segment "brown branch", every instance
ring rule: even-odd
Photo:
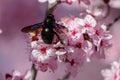
[[[107,30],[109,30],[113,25],[115,23],[120,19],[120,15],[114,19],[113,22],[107,25]]]
[[[35,80],[37,75],[37,71],[34,64],[32,64],[31,71],[31,76],[29,80]]]
[[[50,4],[48,2],[48,6],[46,12],[46,16],[49,14],[53,13],[53,12],[57,6],[57,5],[63,3],[59,0],[58,0],[54,3]]]
[[[70,72],[68,73],[65,75],[64,75],[62,79],[57,79],[60,80],[68,80],[70,77],[71,73]]]

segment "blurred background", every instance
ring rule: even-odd
[[[25,71],[31,68],[31,62],[29,62],[29,57],[30,49],[28,45],[26,35],[19,30],[24,27],[33,24],[43,21],[47,4],[45,3],[39,3],[38,0],[0,0],[0,29],[2,29],[2,34],[0,34],[0,75],[4,77],[5,73],[11,73],[11,71],[16,69],[23,73],[25,73]],[[113,36],[114,37],[110,40],[110,44],[111,42],[113,46],[106,50],[106,59],[104,60],[100,60],[96,58],[93,58],[90,63],[85,62],[81,68],[79,69],[79,73],[76,78],[70,77],[70,79],[68,80],[103,80],[103,78],[101,75],[101,69],[107,68],[111,67],[109,65],[109,63],[120,58],[120,20],[119,20],[110,28],[110,32]],[[60,18],[66,16],[70,15],[74,15],[79,16],[80,13],[84,12],[85,7],[82,7],[81,5],[74,3],[72,5],[64,4],[59,5],[54,12],[54,13],[56,20],[60,20]],[[54,72],[56,73],[44,72],[39,71],[37,75],[37,80],[57,80],[57,79],[62,77],[65,73],[64,72],[64,68],[65,66],[60,64],[57,71]],[[110,13],[108,17],[101,21],[104,21],[104,24],[111,22],[118,16],[120,15],[120,8],[115,6],[115,4],[110,3],[111,7]],[[98,1],[99,0],[95,0],[91,2],[94,4],[94,1]],[[118,7],[120,4],[119,2]]]

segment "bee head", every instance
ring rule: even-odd
[[[55,20],[54,15],[50,14],[46,17],[46,18],[44,22],[45,26],[46,25],[54,24],[55,22]]]

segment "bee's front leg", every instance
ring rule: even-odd
[[[55,31],[55,34],[60,42],[60,43],[64,45],[63,41],[57,33]]]

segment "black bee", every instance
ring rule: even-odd
[[[37,37],[38,33],[41,32],[42,40],[47,44],[51,44],[54,38],[54,35],[56,35],[58,39],[58,41],[59,39],[62,44],[63,44],[63,43],[58,34],[56,34],[62,32],[61,29],[67,29],[65,27],[60,25],[55,22],[55,20],[54,15],[50,14],[45,18],[46,19],[42,22],[37,24],[32,25],[22,28],[22,30],[21,31],[25,33],[27,33],[31,32],[35,34],[35,37],[34,35],[33,40],[38,40]]]

